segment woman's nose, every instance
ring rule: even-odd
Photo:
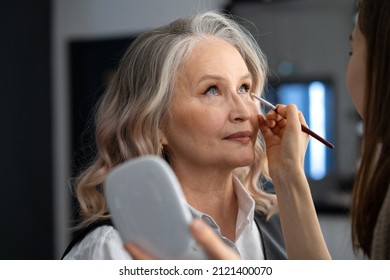
[[[231,110],[230,111],[230,120],[233,122],[241,122],[249,119],[250,117],[250,105],[243,99],[246,97],[241,94],[236,93],[234,94],[233,94],[231,99],[230,106]]]

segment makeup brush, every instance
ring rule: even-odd
[[[301,124],[301,127],[302,131],[306,133],[322,143],[328,147],[332,149],[334,148],[334,145],[329,142],[311,130],[305,126]],[[251,95],[258,100],[264,105],[277,113],[278,113],[278,108],[266,100],[252,93]]]

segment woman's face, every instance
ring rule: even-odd
[[[173,167],[178,165],[195,166],[205,168],[216,167],[234,168],[251,164],[254,159],[254,145],[258,134],[257,106],[250,96],[253,84],[251,75],[242,57],[235,48],[223,40],[211,37],[207,37],[200,40],[194,47],[190,55],[179,69],[175,86],[173,103],[170,109],[170,119],[162,134],[162,144],[168,145]]]
[[[351,52],[347,70],[347,87],[356,108],[362,118],[363,106],[363,99],[365,91],[366,83],[366,41],[359,27],[357,22],[350,38],[350,42]]]

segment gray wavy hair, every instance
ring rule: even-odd
[[[153,154],[158,156],[162,153],[159,136],[157,131],[167,120],[167,116],[173,97],[173,92],[177,71],[181,64],[190,53],[195,44],[204,36],[214,36],[227,42],[238,50],[245,62],[253,78],[253,87],[258,93],[263,91],[267,73],[267,64],[264,56],[255,40],[249,32],[228,16],[215,12],[206,12],[179,19],[170,24],[140,35],[129,47],[122,58],[118,68],[99,104],[96,120],[96,142],[98,151],[95,161],[76,179],[76,194],[80,207],[80,214],[83,220],[79,226],[85,226],[99,219],[109,217],[108,208],[103,193],[103,184],[106,176],[113,166],[135,157]],[[267,164],[263,141],[260,134],[255,147],[255,161],[251,166],[237,169],[237,175],[255,200],[257,209],[269,217],[277,210],[275,195],[264,192],[258,182],[259,176],[268,177]]]

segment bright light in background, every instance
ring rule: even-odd
[[[312,130],[326,139],[326,132],[325,127],[326,123],[325,116],[325,85],[320,82],[314,82],[309,85],[309,117],[310,129]],[[315,180],[319,180],[325,177],[326,173],[326,155],[325,146],[318,141],[313,141],[311,140],[309,144],[310,156],[310,166],[309,170],[311,178]]]

